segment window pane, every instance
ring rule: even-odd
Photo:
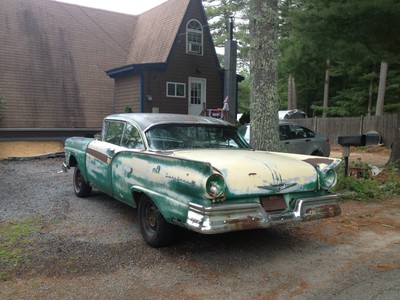
[[[192,20],[188,23],[187,28],[187,33],[186,31],[187,37],[187,53],[198,54],[202,55],[203,49],[203,29],[200,23],[196,20]]]
[[[139,132],[138,131],[133,125],[129,124],[128,124],[125,131],[122,143],[121,145],[128,148],[133,149],[144,149],[144,147],[142,139]]]
[[[185,86],[182,84],[177,84],[176,89],[176,96],[180,96],[183,97],[185,96]]]
[[[122,122],[109,122],[107,127],[106,138],[105,136],[105,141],[116,145],[120,145],[124,127],[124,123]]]
[[[172,83],[168,83],[167,88],[168,92],[167,90],[167,95],[170,96],[175,96],[176,92],[175,94],[175,84]]]
[[[216,126],[211,126],[201,125],[197,126],[174,124],[172,125],[163,125],[152,128],[146,133],[146,135],[150,148],[158,150],[162,150],[204,148],[251,148],[238,133],[236,129]]]
[[[191,100],[190,98],[191,104],[201,104],[201,84],[199,83],[191,83]]]
[[[202,27],[200,23],[198,22],[199,21],[193,20],[189,22],[188,27],[189,29],[193,29],[197,30],[202,31]]]

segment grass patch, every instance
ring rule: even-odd
[[[38,219],[27,219],[19,222],[9,222],[0,224],[0,280],[5,280],[9,277],[9,273],[13,270],[17,269],[20,265],[20,264],[29,259],[29,254],[33,247],[34,241],[31,235],[41,228],[41,221]]]

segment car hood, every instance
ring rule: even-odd
[[[246,150],[236,150],[195,150],[175,151],[172,155],[178,158],[207,162],[224,176],[228,190],[233,194],[267,194],[284,193],[298,191],[306,191],[318,189],[318,175],[316,167],[323,168],[329,167],[336,159],[317,157],[283,153]]]

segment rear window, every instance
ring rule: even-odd
[[[236,128],[220,126],[194,125],[175,125],[167,124],[169,125],[164,125],[153,127],[146,132],[146,136],[150,148],[156,150],[189,149],[216,148],[234,148],[247,149],[251,148],[248,144],[238,133]]]

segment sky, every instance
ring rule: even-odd
[[[140,14],[166,1],[167,0],[57,0],[57,1],[75,4],[83,6],[90,7],[98,8],[122,13],[131,14],[135,15]]]

